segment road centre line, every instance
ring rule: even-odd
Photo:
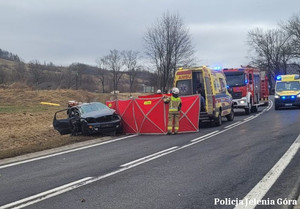
[[[153,154],[149,155],[145,157],[140,158],[136,160],[130,162],[122,165],[119,167],[126,167],[130,165],[136,164],[136,163],[145,161],[145,160],[155,156],[158,155],[159,155],[165,152],[178,148],[178,146],[173,146],[175,147],[172,147],[168,149],[163,150],[159,152],[157,152]]]
[[[243,199],[242,202],[243,204],[238,205],[233,209],[253,209],[257,206],[256,204],[262,200],[262,199],[269,190],[285,169],[291,161],[299,149],[300,147],[300,135],[299,135],[290,147],[280,159],[272,168],[258,183]],[[250,201],[253,200],[253,204],[245,206],[247,205],[245,203]]]
[[[248,117],[251,119],[245,120],[244,118],[244,121],[240,121],[242,122],[234,126],[232,126],[226,129],[226,131],[238,126],[250,121],[254,119],[264,113],[262,112],[260,113],[259,113],[253,116],[250,117],[252,118]],[[271,100],[268,106],[268,108],[272,108],[273,104]]]
[[[254,115],[251,116],[244,119],[244,120],[248,120],[254,117]]]
[[[205,135],[194,139],[188,144],[181,147],[176,146],[153,154],[149,156],[143,157],[143,160],[139,159],[131,162],[125,167],[122,167],[127,164],[122,164],[120,169],[104,175],[92,178],[93,177],[88,177],[84,179],[67,184],[38,194],[20,200],[15,202],[10,203],[6,205],[0,206],[0,209],[6,209],[11,207],[11,205],[17,206],[16,208],[22,208],[36,203],[44,200],[61,194],[92,183],[114,175],[130,169],[148,162],[161,157],[169,154],[186,148],[206,140],[212,137],[227,131],[237,126],[233,126],[231,127],[218,132],[218,130]],[[249,121],[244,121],[237,125],[238,126]]]
[[[258,116],[254,116],[256,117],[248,118],[244,119],[244,121],[249,121],[254,119]]]
[[[210,133],[202,136],[194,139],[189,142],[193,142],[203,138],[207,137],[216,133],[220,131],[218,130],[215,131]]]
[[[10,208],[16,206],[30,201],[36,199],[42,198],[42,197],[58,191],[69,187],[86,181],[92,179],[92,177],[87,177],[82,179],[81,179],[70,183],[53,189],[40,193],[39,194],[28,197],[15,202],[11,203],[1,206],[0,205],[0,209]]]
[[[241,123],[241,121],[239,121],[237,122],[232,124],[224,127],[225,129],[230,127],[235,126]]]
[[[73,152],[90,148],[103,145],[129,138],[137,136],[138,135],[131,135],[127,136],[111,140],[102,142],[95,144],[85,146],[73,149],[52,154],[39,157],[33,158],[30,159],[17,162],[4,165],[0,166],[0,170],[1,169],[9,167],[26,163],[35,161],[52,157],[57,156],[64,154]]]
[[[272,108],[273,104],[272,100],[269,100],[269,104],[271,104],[267,107],[266,111],[268,111]]]
[[[243,124],[248,122],[252,120],[252,119],[256,119],[254,118],[256,117],[252,118],[251,119],[242,121],[238,124],[234,126],[228,127],[230,128],[225,129],[226,131],[236,127]]]

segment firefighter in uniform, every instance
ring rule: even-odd
[[[178,132],[179,126],[179,122],[181,106],[182,106],[181,99],[178,95],[179,93],[179,89],[175,87],[171,90],[172,96],[170,97],[164,97],[164,103],[167,104],[169,103],[169,107],[168,122],[168,134],[171,134],[173,129],[173,119],[174,121],[174,133],[172,134],[177,134]]]

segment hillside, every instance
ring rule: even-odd
[[[0,58],[0,87],[4,88],[8,86],[16,88],[25,88],[45,90],[68,89],[73,89],[77,90],[79,89],[94,92],[111,92],[113,89],[113,81],[112,83],[113,76],[112,72],[104,69],[101,70],[97,67],[74,62],[72,65],[66,67],[62,66],[56,66],[52,63],[47,63],[41,64],[37,61],[33,61],[29,63],[25,63],[17,61],[12,61]],[[133,84],[133,92],[143,92],[144,88],[144,85],[151,86],[155,86],[156,84],[155,74],[148,71],[140,70],[136,73],[135,80]],[[122,92],[129,92],[129,76],[128,72],[122,72],[122,75],[119,81],[118,90]],[[100,82],[104,79],[104,83]]]

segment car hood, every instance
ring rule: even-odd
[[[115,110],[109,109],[104,109],[100,111],[95,111],[87,113],[81,115],[82,118],[96,118],[105,116],[114,114]]]

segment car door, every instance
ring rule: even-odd
[[[54,116],[53,123],[53,127],[62,135],[70,134],[72,132],[71,128],[70,119],[68,113],[68,111],[71,109],[65,109],[63,110],[57,111]],[[64,112],[65,113],[65,117],[60,117],[63,116]],[[60,116],[58,120],[58,115]]]

